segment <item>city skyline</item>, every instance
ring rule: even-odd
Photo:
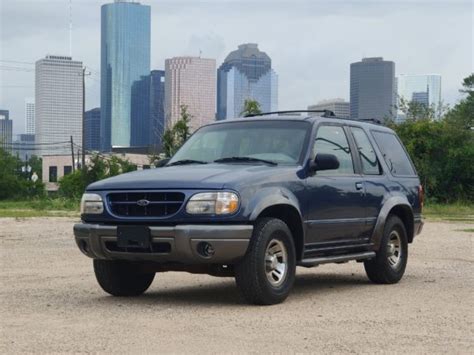
[[[221,64],[227,54],[240,43],[255,42],[272,55],[273,64],[280,77],[279,109],[303,108],[313,103],[329,97],[349,98],[349,63],[373,55],[389,58],[397,63],[397,73],[413,73],[436,72],[443,76],[443,101],[452,104],[461,96],[458,91],[462,78],[472,71],[471,18],[472,6],[471,2],[436,3],[425,6],[422,2],[401,6],[383,2],[364,5],[364,11],[347,3],[335,3],[302,1],[294,4],[276,3],[269,7],[262,1],[255,1],[249,14],[238,0],[223,4],[213,1],[198,4],[166,1],[158,3],[141,1],[152,8],[152,37],[151,68],[162,69],[165,58],[182,55],[198,55],[200,49],[203,56],[214,58]],[[31,63],[48,53],[68,54],[68,4],[49,1],[22,6],[20,1],[2,4],[3,50],[2,59]],[[73,3],[73,58],[84,62],[93,74],[86,79],[86,110],[99,106],[100,18],[100,7],[105,1]],[[15,134],[24,132],[24,99],[34,95],[34,66],[11,63],[27,70],[1,70],[0,105],[10,110]],[[285,26],[259,26],[262,19],[277,23],[284,18]],[[332,31],[322,32],[310,24],[330,25]],[[14,19],[29,19],[28,24]],[[335,42],[339,44],[338,48],[329,45]],[[458,46],[459,40],[467,45]],[[391,38],[401,39],[394,42]],[[34,18],[27,15],[34,13]]]

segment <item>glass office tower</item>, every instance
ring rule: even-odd
[[[350,115],[352,119],[365,119],[394,120],[396,111],[396,96],[395,63],[392,61],[385,61],[380,57],[364,58],[359,62],[350,64]]]
[[[217,97],[217,119],[221,120],[229,118],[239,117],[244,107],[244,103],[246,99],[250,99],[258,101],[263,112],[276,111],[278,108],[278,77],[271,65],[271,59],[266,53],[259,50],[257,44],[249,43],[240,45],[237,50],[230,53],[218,70]]]
[[[150,74],[150,142],[154,149],[157,150],[161,147],[162,137],[164,132],[165,124],[164,102],[165,98],[165,70],[152,70]]]
[[[135,2],[115,1],[114,3],[103,5],[101,9],[101,151],[109,151],[113,147],[149,146],[149,97],[150,87],[149,83],[150,65],[150,7]]]
[[[441,75],[436,74],[410,75],[402,74],[398,76],[398,99],[403,98],[407,101],[412,101],[421,102],[433,107],[436,109],[441,105]],[[421,97],[426,97],[422,102]]]

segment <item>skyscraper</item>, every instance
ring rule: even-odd
[[[55,56],[49,55],[42,59],[36,61],[35,80],[35,141],[42,144],[41,155],[66,154],[70,153],[70,148],[66,145],[61,146],[44,144],[60,142],[69,140],[71,135],[75,143],[81,145],[82,139],[82,105],[83,101],[82,72],[82,62],[78,61],[73,61],[71,57],[67,56]]]
[[[373,58],[364,58],[359,62],[350,64],[350,115],[352,119],[377,119],[381,120],[390,119],[394,119],[395,115],[396,95],[395,68],[395,63],[391,61],[385,61],[380,57]]]
[[[145,146],[149,144],[149,89],[150,59],[150,6],[146,6],[139,3],[120,0],[116,0],[113,4],[104,4],[101,9],[101,150],[110,151],[111,147]]]
[[[25,126],[26,134],[35,134],[35,103],[33,98],[27,98],[29,99],[25,99]]]
[[[85,149],[88,151],[96,151],[100,150],[100,126],[101,112],[100,108],[95,108],[85,112],[84,119]]]
[[[150,74],[150,118],[151,122],[150,133],[151,134],[150,141],[152,145],[155,149],[159,149],[161,146],[161,140],[164,132],[165,122],[164,104],[165,94],[165,70],[152,70]]]
[[[333,112],[337,117],[342,118],[350,118],[350,103],[341,98],[336,98],[334,99],[323,100],[314,105],[308,106],[308,110],[329,110]]]
[[[278,110],[278,77],[271,65],[271,59],[266,53],[259,50],[257,44],[247,43],[238,46],[238,49],[230,53],[219,68],[218,72],[217,97],[217,119],[222,120],[222,119],[239,117],[244,107],[244,103],[246,99],[256,100],[260,105],[261,110],[265,112],[274,111]]]
[[[165,61],[165,113],[166,125],[170,126],[178,120],[180,115],[181,106],[184,105],[188,107],[188,111],[192,116],[190,124],[191,130],[194,130],[205,124],[209,123],[215,120],[216,95],[216,63],[214,59],[208,59],[197,57],[174,57]]]
[[[398,97],[406,100],[407,101],[414,101],[420,102],[421,97],[426,97],[423,102],[430,106],[438,107],[441,103],[441,76],[437,74],[411,75],[402,74],[398,76]]]
[[[11,151],[12,141],[12,120],[9,119],[9,111],[7,110],[0,110],[0,147],[10,152]]]

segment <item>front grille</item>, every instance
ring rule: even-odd
[[[108,203],[111,211],[114,215],[124,217],[163,217],[172,215],[178,212],[184,202],[185,196],[182,192],[119,192],[108,194]]]

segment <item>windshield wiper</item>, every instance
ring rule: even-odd
[[[226,157],[215,160],[213,161],[217,163],[236,162],[259,162],[268,164],[274,166],[278,165],[276,162],[269,160],[262,159],[249,157],[241,156],[234,156],[232,157]]]
[[[184,160],[180,160],[167,164],[166,166],[182,165],[191,164],[207,164],[207,162],[203,161],[188,159],[182,159]]]

